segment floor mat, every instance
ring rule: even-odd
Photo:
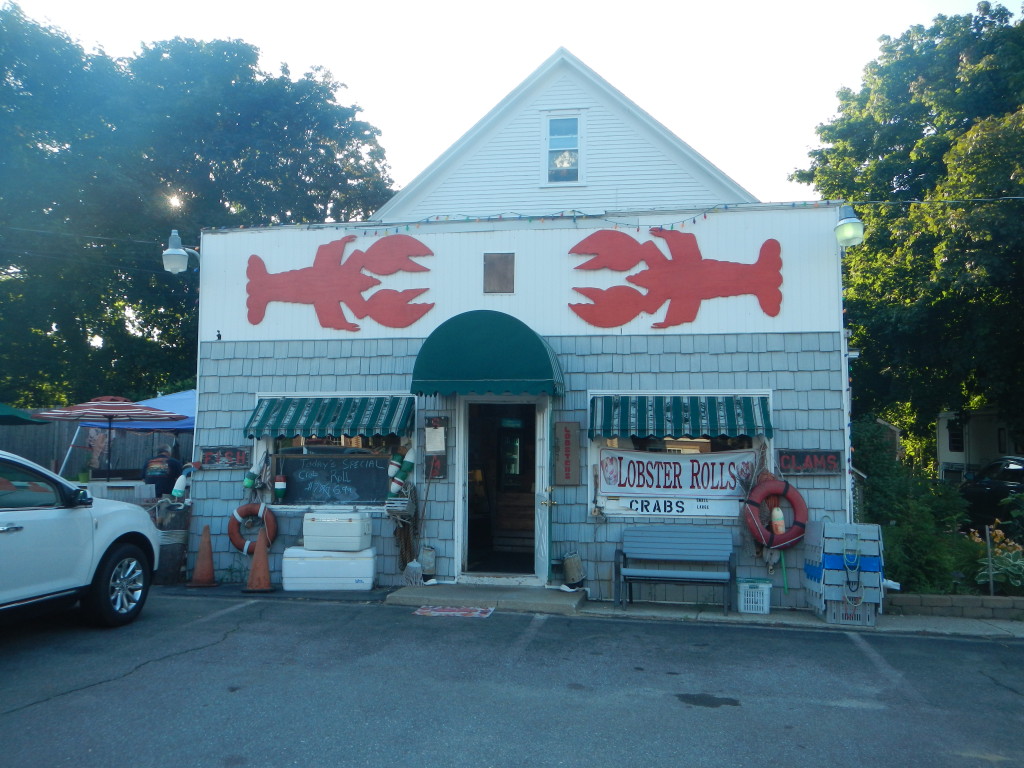
[[[431,616],[451,616],[471,618],[486,618],[490,616],[494,609],[493,607],[482,608],[480,607],[457,607],[435,606],[422,606],[413,612],[416,615]]]

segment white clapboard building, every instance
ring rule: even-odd
[[[773,557],[744,521],[752,506],[744,503],[763,469],[787,480],[805,502],[810,521],[848,522],[850,514],[848,357],[843,325],[839,247],[833,233],[840,207],[829,202],[762,204],[567,51],[559,50],[368,222],[202,232],[196,454],[217,457],[247,448],[263,476],[264,490],[246,489],[238,462],[212,462],[194,475],[190,566],[208,524],[217,573],[243,573],[248,560],[229,539],[231,513],[245,504],[268,500],[278,527],[269,558],[272,581],[279,582],[291,548],[303,545],[303,520],[311,513],[367,513],[372,522],[373,580],[381,586],[402,584],[405,561],[420,554],[439,580],[473,584],[558,585],[569,554],[593,600],[612,599],[614,554],[626,527],[654,524],[711,526],[731,532],[740,576],[773,579],[775,604],[804,608],[799,540],[783,558]],[[638,585],[638,599],[720,600],[701,586]],[[385,466],[406,454],[408,475],[393,488]],[[792,510],[784,500],[785,525],[792,529]],[[271,495],[275,479],[284,487],[279,501]]]

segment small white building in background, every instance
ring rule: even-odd
[[[762,204],[567,51],[559,50],[368,222],[203,232],[196,446],[213,457],[234,446],[272,455],[268,477],[281,476],[290,494],[274,508],[279,533],[270,551],[271,580],[280,582],[285,549],[301,543],[303,517],[311,511],[370,510],[376,584],[399,585],[408,555],[430,548],[439,580],[544,586],[559,581],[565,555],[579,554],[591,599],[612,599],[612,561],[624,527],[655,522],[723,527],[732,531],[741,577],[769,577],[778,586],[776,604],[805,608],[800,545],[770,572],[741,515],[744,483],[762,465],[789,480],[807,502],[811,521],[850,521],[848,351],[843,326],[839,248],[834,237],[836,203]],[[191,558],[205,524],[211,528],[216,571],[243,573],[248,561],[227,539],[232,511],[255,498],[243,487],[244,467],[224,464],[195,474]],[[415,540],[395,537],[394,505],[382,505],[371,459],[340,452],[358,445],[385,458],[412,449],[415,459],[405,487],[415,489]],[[610,478],[601,469],[653,452],[653,467],[686,460],[687,476]],[[710,587],[638,586],[637,596],[710,601]],[[294,457],[325,453],[320,475]]]
[[[963,481],[965,472],[975,472],[999,457],[1010,454],[1020,455],[1024,447],[1013,435],[1008,423],[1001,418],[995,409],[980,409],[974,411],[940,413],[937,420],[937,465],[940,479],[955,482]]]

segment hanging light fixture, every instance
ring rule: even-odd
[[[198,252],[192,249],[183,248],[181,239],[177,230],[172,230],[168,243],[168,247],[162,254],[164,267],[165,271],[174,274],[178,274],[182,272],[187,268],[189,255],[194,255],[198,260],[199,256]]]
[[[842,248],[847,248],[861,244],[864,239],[864,224],[857,216],[852,206],[844,205],[839,208],[839,220],[833,229],[838,243]]]

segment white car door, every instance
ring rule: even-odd
[[[93,517],[88,507],[66,508],[60,488],[54,480],[16,463],[0,460],[0,605],[83,586],[91,577]]]

